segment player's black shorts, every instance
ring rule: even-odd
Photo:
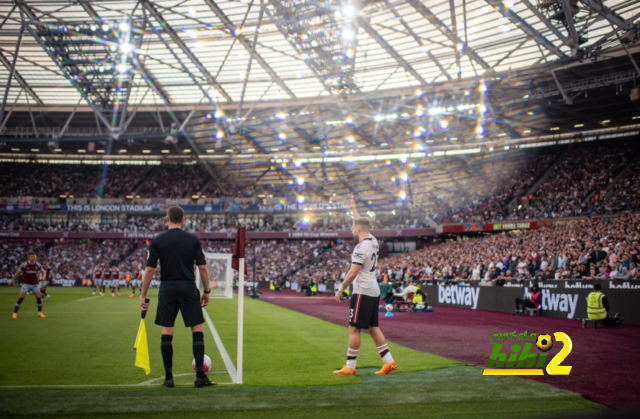
[[[204,323],[199,291],[193,281],[163,281],[160,286],[157,313],[155,324],[164,327],[173,327],[179,310],[182,315],[184,323],[186,327],[192,327]]]
[[[349,321],[349,325],[361,329],[367,329],[370,327],[378,327],[379,325],[378,319],[379,297],[374,297],[358,294],[353,294],[350,299]]]

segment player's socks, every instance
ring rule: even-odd
[[[202,379],[206,378],[206,375],[204,371],[204,359],[205,351],[204,340],[204,336],[203,332],[193,332],[193,353],[195,361],[196,370],[197,378]]]
[[[356,350],[349,348],[347,352],[347,359],[346,364],[347,368],[351,369],[352,370],[356,369],[357,357],[359,353],[359,350]]]
[[[14,309],[14,313],[18,313],[19,310],[22,302],[23,302],[24,298],[19,298],[16,304],[15,305]]]
[[[38,313],[41,313],[42,311],[42,300],[41,298],[37,298],[36,301],[37,301],[37,305]]]
[[[390,352],[387,344],[386,343],[376,348],[378,352],[384,363],[388,364],[394,362],[394,360]]]
[[[165,371],[165,381],[173,380],[172,369],[172,363],[173,353],[172,342],[173,336],[169,335],[161,335],[161,350]]]

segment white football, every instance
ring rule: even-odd
[[[212,362],[209,356],[205,355],[204,358],[204,371],[205,373],[209,371],[211,369],[212,363]],[[196,370],[195,359],[193,359],[192,363],[192,367],[195,372]]]

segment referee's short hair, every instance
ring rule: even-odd
[[[363,217],[359,217],[361,218],[356,218],[354,221],[354,225],[362,227],[366,229],[367,230],[369,230],[371,226],[371,222],[370,222],[369,218]]]
[[[177,206],[173,206],[168,209],[167,214],[168,217],[170,222],[174,224],[181,224],[184,218],[184,211],[181,207]]]

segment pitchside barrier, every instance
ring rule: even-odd
[[[592,290],[595,283],[600,283],[604,294],[608,297],[612,317],[618,311],[624,319],[625,323],[640,324],[640,311],[637,307],[640,296],[640,281],[549,281],[539,283],[542,294],[542,316],[569,319],[579,319],[586,318],[586,297]],[[434,306],[447,306],[510,313],[515,310],[515,298],[523,298],[530,295],[531,281],[520,283],[506,283],[504,287],[490,286],[482,286],[466,284],[436,284],[422,285],[421,290],[427,293],[427,302]],[[338,287],[338,283],[329,282],[318,284],[318,293],[333,294]],[[284,285],[294,291],[300,290],[297,280]]]
[[[638,301],[640,301],[640,281],[550,281],[538,283],[542,293],[541,316],[569,319],[579,319],[586,318],[586,297],[593,289],[594,283],[599,282],[602,288],[602,292],[608,297],[611,316],[618,311],[627,324],[640,324],[640,310],[638,310]],[[450,284],[422,285],[421,290],[426,291],[428,304],[438,306],[438,305],[510,313],[515,310],[515,298],[529,296],[533,282],[529,281],[521,283],[507,283],[504,287],[460,285]]]

